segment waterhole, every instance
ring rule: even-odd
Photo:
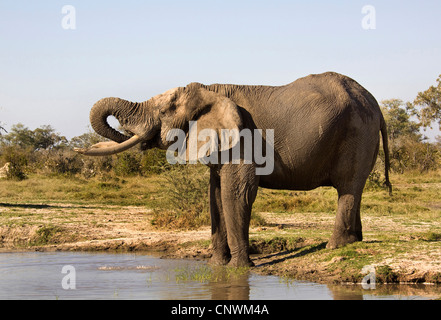
[[[208,266],[205,261],[162,259],[156,255],[134,254],[86,253],[68,252],[29,252],[17,253],[0,253],[0,299],[37,299],[41,300],[60,299],[104,299],[195,300],[199,299],[208,300],[214,299],[219,300],[237,299],[243,300],[338,299],[429,299],[441,296],[441,288],[433,286],[404,286],[379,285],[373,290],[365,290],[359,285],[326,285],[302,281],[296,281],[281,277],[259,275],[247,269],[235,269],[224,267],[213,268]]]

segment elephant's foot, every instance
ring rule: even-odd
[[[351,233],[345,232],[343,233],[333,234],[331,238],[327,244],[326,248],[333,249],[334,249],[345,246],[345,245],[359,241],[362,241],[362,236],[361,232],[357,233]]]
[[[233,257],[228,264],[229,267],[237,267],[235,268],[242,267],[252,267],[256,265],[248,258],[248,257],[240,259],[241,258],[234,259]]]
[[[231,258],[231,256],[230,255],[220,254],[213,253],[213,254],[208,263],[209,265],[216,266],[221,266],[226,265],[230,262]]]

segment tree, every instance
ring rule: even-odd
[[[50,149],[55,148],[66,146],[68,142],[66,138],[56,133],[54,128],[49,125],[44,125],[36,129],[32,132],[33,136],[33,146],[34,150]]]
[[[413,138],[416,140],[421,140],[421,134],[419,133],[420,125],[410,119],[413,112],[412,105],[408,104],[404,105],[403,101],[399,99],[390,99],[381,101],[381,106],[382,112],[386,122],[389,139],[393,141],[400,137],[404,136],[408,136]]]
[[[415,169],[422,171],[436,169],[439,165],[439,152],[435,145],[424,141],[423,137],[419,131],[421,124],[416,122],[411,119],[412,115],[416,113],[413,105],[408,103],[404,104],[402,100],[398,99],[383,100],[381,108],[387,125],[388,135],[390,140],[389,147],[391,163],[391,167],[394,171],[402,173],[406,170]]]
[[[89,132],[83,134],[79,136],[73,137],[70,142],[70,146],[73,148],[86,148],[91,146],[100,142],[106,141],[109,139],[106,139],[94,132],[89,129]]]
[[[19,123],[12,126],[10,131],[7,135],[3,135],[1,138],[2,142],[7,145],[13,146],[17,146],[23,148],[25,148],[33,145],[33,141],[32,132],[31,130],[20,123]]]
[[[56,133],[54,128],[49,125],[44,125],[34,130],[31,130],[20,123],[12,126],[10,133],[1,136],[1,140],[3,144],[11,146],[17,146],[24,149],[28,148],[34,151],[39,150],[58,148],[66,146],[68,142],[66,138]]]
[[[437,86],[432,86],[424,92],[419,92],[413,104],[420,107],[420,109],[417,113],[423,127],[431,127],[431,123],[434,121],[438,121],[439,127],[441,131],[441,74],[437,80]]]

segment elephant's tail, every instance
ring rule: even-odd
[[[385,159],[385,181],[384,185],[388,187],[389,191],[389,194],[392,195],[392,184],[391,184],[389,179],[390,161],[389,155],[388,140],[387,128],[386,123],[382,115],[381,114],[381,118],[380,129],[382,136],[383,147]]]

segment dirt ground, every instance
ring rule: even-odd
[[[172,252],[178,257],[189,257],[193,247],[198,246],[198,241],[210,240],[210,231],[208,227],[197,230],[182,231],[160,230],[152,226],[150,210],[142,207],[128,206],[124,207],[114,206],[108,206],[104,208],[92,205],[81,205],[60,203],[47,205],[40,204],[30,205],[9,205],[5,208],[1,208],[3,219],[8,218],[9,224],[0,226],[0,250],[4,252],[14,250],[59,251],[100,251],[109,250],[132,251],[161,251],[165,253]],[[21,214],[8,217],[4,212],[18,210]],[[200,254],[203,258],[202,251],[206,251],[208,256],[208,248],[202,248],[195,251],[195,256]]]
[[[441,283],[441,252],[440,241],[429,242],[407,235],[383,251],[384,239],[376,239],[375,234],[379,231],[395,235],[399,234],[401,224],[390,217],[363,217],[363,224],[366,240],[335,251],[326,249],[326,241],[331,232],[334,221],[334,215],[290,214],[261,213],[267,222],[266,227],[252,227],[250,231],[252,258],[255,265],[253,271],[264,274],[272,274],[324,283],[349,283],[360,282],[364,275],[360,273],[360,265],[369,264],[380,267],[388,266],[381,275],[384,282]],[[142,207],[99,206],[65,203],[37,204],[4,204],[0,205],[0,252],[20,250],[53,251],[160,251],[164,257],[179,258],[206,259],[210,258],[210,227],[204,227],[197,230],[177,231],[156,229],[151,223],[152,212]],[[423,222],[406,228],[415,228],[415,234],[420,234],[427,229]],[[406,245],[414,247],[412,251],[399,249]],[[315,230],[328,230],[319,234]]]

